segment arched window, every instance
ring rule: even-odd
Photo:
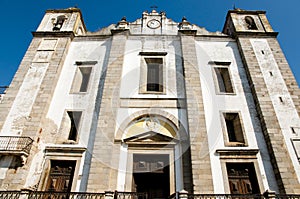
[[[245,19],[246,25],[247,23],[247,28],[250,30],[257,30],[258,29],[253,18],[250,16],[246,16]]]
[[[63,15],[61,15],[56,18],[56,22],[54,24],[53,31],[59,31],[62,27],[63,24],[66,19],[67,18]]]

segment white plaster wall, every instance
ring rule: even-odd
[[[296,108],[290,95],[280,71],[270,48],[267,39],[252,39],[250,40],[256,56],[268,90],[280,127],[285,139],[286,144],[291,158],[295,168],[296,173],[298,177],[298,182],[300,179],[300,169],[299,162],[291,142],[291,138],[299,138],[300,135],[294,135],[291,130],[291,127],[300,127],[300,119],[296,110]],[[283,102],[280,101],[279,97],[281,97]],[[269,75],[272,71],[273,76]],[[263,55],[262,50],[264,53]]]
[[[173,98],[182,97],[184,93],[178,93],[177,84],[183,83],[176,80],[176,79],[182,80],[183,78],[181,73],[176,71],[176,58],[179,64],[178,55],[181,55],[180,46],[180,42],[172,40],[166,38],[164,39],[160,38],[156,40],[155,38],[143,38],[140,40],[131,40],[129,39],[126,43],[123,68],[122,75],[120,95],[121,98]],[[139,55],[139,52],[167,52],[167,56],[162,56],[165,60],[165,64],[166,74],[165,78],[166,86],[166,94],[139,94],[140,79],[141,67],[141,59],[143,59],[143,56]]]
[[[58,127],[55,131],[59,131],[63,116],[66,110],[76,110],[83,111],[79,127],[78,144],[73,147],[80,146],[86,147],[88,151],[89,149],[88,145],[95,106],[97,93],[103,66],[105,63],[105,56],[107,49],[110,45],[110,41],[84,41],[80,42],[72,42],[67,56],[56,88],[53,97],[47,116],[48,120],[53,122]],[[97,64],[93,66],[89,82],[88,91],[85,93],[71,93],[71,88],[77,67],[75,64],[76,61],[97,61]],[[83,175],[83,166],[84,158],[81,161],[79,172],[79,176]],[[80,176],[75,190],[79,192]],[[46,145],[52,144],[44,141]],[[82,157],[85,157],[83,153]]]
[[[47,114],[47,118],[51,120],[59,127],[65,110],[82,110],[83,114],[81,118],[81,125],[79,131],[79,143],[86,147],[89,136],[94,108],[98,89],[99,80],[101,75],[106,49],[106,41],[85,41],[83,42],[75,42],[71,43],[68,55],[67,56],[56,88],[53,97],[49,110]],[[76,61],[97,61],[97,64],[93,66],[92,71],[89,82],[89,87],[87,93],[70,93],[73,80],[77,67],[75,64]]]
[[[126,144],[122,144],[120,147],[120,156],[118,168],[118,173],[117,186],[117,190],[120,191],[126,191],[125,188],[126,176],[127,171],[128,173],[126,166],[127,166],[127,162],[128,156],[127,158],[128,152],[128,146]]]
[[[223,176],[219,156],[214,153],[218,149],[224,149],[224,139],[222,130],[221,111],[235,111],[240,113],[241,118],[248,146],[247,148],[255,149],[259,148],[261,152],[257,155],[260,172],[262,176],[263,184],[266,191],[270,186],[273,191],[278,189],[275,183],[272,184],[275,180],[270,161],[260,126],[259,120],[256,116],[255,106],[252,97],[247,80],[246,75],[236,44],[233,42],[222,42],[196,41],[196,47],[202,90],[208,137],[214,186],[215,193],[224,193],[225,189],[224,187]],[[214,61],[231,62],[229,67],[232,83],[234,87],[235,94],[226,95],[222,94],[217,94],[215,85],[216,83],[213,78],[213,66],[207,63]],[[267,182],[266,175],[270,176],[271,181]],[[232,147],[235,149],[239,149],[239,147]],[[240,147],[244,149],[246,147]]]
[[[145,38],[141,40],[131,40],[127,41],[125,50],[121,83],[120,98],[132,98],[149,99],[166,98],[171,99],[184,98],[185,94],[182,88],[183,83],[184,79],[182,75],[181,54],[181,49],[179,41],[169,40],[159,40],[157,41],[152,39],[146,40]],[[165,56],[166,70],[165,80],[166,94],[143,94],[139,93],[140,80],[141,57],[138,52],[167,52],[167,55]],[[164,108],[158,105],[157,106],[153,106],[146,109],[144,108],[119,108],[117,114],[116,120],[117,124],[116,127],[115,132],[117,132],[120,126],[128,117],[136,112],[143,110],[148,110],[149,114],[152,111],[150,110],[158,108],[171,114],[179,120],[186,130],[187,129],[186,112],[184,109],[170,108]],[[174,64],[177,63],[177,66]]]

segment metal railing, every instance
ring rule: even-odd
[[[148,199],[148,196],[146,192],[114,192],[114,199]]]
[[[275,195],[276,199],[300,199],[300,194],[277,194]]]
[[[56,192],[34,191],[0,191],[0,198],[3,199],[148,199],[147,193],[127,192],[116,192],[118,191],[112,192],[99,193],[79,192]],[[179,199],[251,199],[300,199],[300,195],[296,194],[275,194],[271,196],[259,194],[187,194],[175,193],[168,198]]]
[[[29,137],[15,136],[0,136],[0,154],[1,152],[10,153],[23,153],[28,154],[30,151],[32,144],[33,140]]]
[[[21,191],[0,191],[0,198],[3,199],[19,199],[21,195]]]
[[[19,198],[26,199],[105,199],[105,194],[103,193],[88,193],[72,192],[68,193],[64,192],[46,192],[28,191],[0,191],[0,198],[3,199],[21,199]]]
[[[261,194],[188,194],[188,199],[264,199],[264,196]]]
[[[145,193],[129,192],[111,192],[99,193],[77,192],[55,192],[35,191],[0,191],[0,198],[3,199],[20,199],[18,198],[25,199],[147,199],[147,194]]]
[[[298,194],[276,194],[272,195],[268,194],[190,194],[174,193],[168,198],[171,199],[300,199],[300,195]]]
[[[68,192],[70,193],[62,192],[29,192],[27,196],[28,199],[105,199],[105,194],[103,193],[98,193],[74,192]],[[22,194],[25,196],[24,193]],[[27,197],[23,197],[25,198]]]

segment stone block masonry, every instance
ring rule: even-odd
[[[300,118],[300,90],[295,78],[284,55],[276,38],[268,38],[267,40],[269,45],[271,49],[275,59],[283,77],[289,92],[292,98],[297,111]]]
[[[22,136],[26,136],[30,137],[34,140],[37,140],[39,136],[43,136],[42,135],[43,126],[46,126],[45,121],[45,117],[49,108],[56,85],[68,50],[68,48],[71,42],[71,38],[67,37],[63,37],[58,39],[57,49],[53,54],[46,72],[39,89],[37,96],[35,100],[30,114],[31,119],[25,122],[23,131]],[[2,181],[1,187],[9,190],[18,189],[22,189],[26,183],[27,175],[29,171],[32,159],[37,151],[36,149],[37,145],[35,143],[27,160],[26,167],[18,168],[13,172],[7,172],[6,178]],[[29,67],[32,63],[33,58],[41,41],[41,38],[34,38],[17,72],[12,83],[12,89],[19,89],[22,83],[20,80],[23,79]],[[15,98],[11,97],[12,98],[8,100],[13,100]],[[10,181],[13,177],[14,181]]]
[[[112,191],[117,189],[117,181],[118,169],[116,166],[119,159],[120,146],[114,144],[114,134],[116,123],[115,117],[117,110],[120,106],[118,98],[119,97],[119,93],[124,55],[125,46],[127,37],[126,32],[113,35],[106,73],[102,98],[95,137],[94,147],[92,152],[93,156],[90,169],[87,190],[89,192],[102,192],[111,190]]]
[[[279,189],[281,193],[299,193],[300,188],[298,183],[294,183],[298,181],[290,156],[285,155],[283,154],[288,154],[287,146],[286,146],[284,137],[281,130],[278,120],[275,116],[276,114],[265,82],[258,62],[253,49],[251,46],[250,37],[246,38],[240,37],[238,40],[238,44],[244,64],[248,78],[251,88],[252,94],[254,98],[261,123],[264,136],[268,149]]]
[[[192,192],[196,194],[205,193],[213,193],[213,185],[208,143],[204,109],[202,93],[200,80],[200,76],[198,67],[197,59],[194,36],[181,34],[181,38],[182,52],[185,82],[186,95],[187,105],[188,125],[190,136],[191,163],[192,173],[192,179],[193,187],[186,187],[187,191]],[[196,98],[198,100],[193,100]]]

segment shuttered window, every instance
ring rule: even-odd
[[[147,91],[158,92],[163,92],[163,62],[162,58],[146,58],[145,60],[147,64]]]

